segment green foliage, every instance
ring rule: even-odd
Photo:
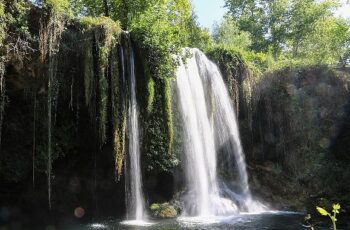
[[[334,214],[331,214],[324,209],[320,207],[316,207],[317,211],[323,216],[329,216],[329,217],[331,220],[333,225],[333,229],[335,230],[337,229],[336,225],[337,219],[336,220],[336,215],[339,214],[339,209],[340,211],[341,207],[339,203],[335,204],[333,204],[332,209],[333,207],[332,213]]]
[[[0,57],[2,57],[4,52],[3,49],[3,41],[5,38],[6,20],[4,8],[4,3],[2,2],[0,2]],[[2,61],[1,59],[0,61]]]
[[[70,1],[68,0],[45,0],[44,5],[44,6],[48,8],[54,12],[54,14],[65,14],[69,15],[70,13]]]
[[[267,70],[270,69],[273,58],[268,54],[262,52],[258,52],[247,50],[245,50],[235,46],[226,45],[220,44],[222,45],[216,45],[209,49],[207,53],[215,60],[219,62],[219,64],[224,65],[226,69],[238,68],[238,65],[246,66],[246,68],[251,70],[258,75]]]
[[[106,33],[111,34],[119,34],[121,31],[120,23],[119,21],[115,21],[108,17],[103,16],[99,17],[84,16],[86,17],[80,17],[80,23],[84,26],[89,29],[94,28],[99,28],[103,29]]]
[[[251,45],[252,42],[250,37],[250,33],[245,31],[240,30],[236,21],[234,21],[232,17],[228,16],[225,16],[224,20],[221,25],[216,25],[215,29],[214,30],[213,36],[216,43],[239,48],[244,49],[248,49]]]
[[[131,30],[132,34],[140,44],[148,58],[147,59],[150,66],[151,76],[158,78],[174,78],[175,65],[173,55],[178,55],[184,46],[199,45],[203,48],[211,43],[210,37],[207,31],[201,30],[196,22],[196,18],[192,11],[191,3],[187,0],[161,0],[153,4],[149,3],[142,7],[143,10],[132,16],[128,23],[128,28]]]
[[[315,25],[313,33],[311,33],[301,42],[299,54],[304,60],[308,60],[313,63],[333,64],[339,61],[343,63],[346,62],[346,54],[350,48],[350,22],[340,18],[330,17],[323,20],[318,21]]]
[[[98,53],[96,55],[98,66],[98,72],[94,72],[92,65],[93,55],[92,46],[93,46],[92,42],[88,42],[85,51],[85,60],[84,66],[85,72],[84,79],[86,100],[86,104],[90,106],[91,117],[98,116],[98,124],[99,142],[101,147],[105,143],[106,137],[107,113],[108,92],[109,84],[106,77],[108,64],[109,60],[108,59],[111,53],[113,47],[117,44],[121,31],[120,24],[107,17],[101,16],[103,17],[82,17],[80,21],[82,25],[86,30],[87,38],[95,41],[97,46]],[[98,114],[94,114],[94,110],[97,105]],[[92,98],[95,94],[99,98]],[[98,75],[98,79],[96,82],[95,76]]]
[[[250,32],[253,38],[253,49],[260,51],[267,51],[269,46],[272,46],[275,55],[281,51],[282,46],[286,44],[287,40],[291,40],[295,49],[297,49],[298,43],[305,38],[305,36],[313,30],[314,23],[321,19],[330,15],[332,11],[337,5],[337,1],[333,0],[322,1],[310,0],[279,0],[275,1],[261,0],[226,0],[226,5],[229,9],[229,12],[238,23],[239,27],[244,31]]]
[[[269,26],[268,19],[269,19],[265,13],[266,12],[272,12],[265,9],[268,9],[268,1],[260,0],[262,1],[248,0],[226,0],[226,5],[229,10],[229,14],[231,14],[233,18],[238,24],[240,29],[247,32],[251,33],[253,43],[252,48],[258,51],[266,51],[266,47],[268,46],[268,41],[264,37],[268,32],[268,24]]]
[[[5,55],[9,53],[10,47],[14,45],[14,43],[19,42],[23,43],[27,45],[26,41],[30,36],[28,30],[28,15],[29,9],[28,5],[25,1],[17,0],[11,0],[7,1],[0,1],[0,59],[6,59]],[[19,46],[17,50],[20,51],[29,47],[25,47]],[[19,53],[19,52],[14,54],[18,56],[22,54]]]
[[[105,15],[104,7],[103,2],[104,4],[104,1],[86,0],[70,0],[71,9],[74,16],[90,16],[95,17],[106,16],[108,15]]]
[[[220,64],[221,64],[225,65],[226,69],[231,69],[236,68],[240,65],[244,65],[245,61],[242,54],[242,50],[233,47],[221,45],[222,46],[216,46],[209,50],[208,52],[209,56],[215,60]]]
[[[196,17],[192,10],[190,1],[186,0],[164,0],[158,1],[154,0],[148,1],[107,1],[108,10],[106,12],[104,1],[92,2],[87,0],[80,3],[77,1],[73,1],[73,10],[76,15],[85,15],[79,20],[88,31],[94,31],[98,44],[99,50],[100,74],[105,72],[104,63],[108,63],[108,54],[110,50],[110,44],[109,40],[115,40],[114,37],[108,39],[108,34],[118,34],[121,28],[125,29],[130,31],[132,39],[141,50],[143,56],[145,69],[145,86],[147,97],[145,104],[145,110],[148,114],[145,122],[147,127],[146,130],[149,141],[145,143],[147,159],[151,159],[149,165],[148,169],[167,170],[177,164],[176,156],[170,156],[168,153],[172,152],[173,141],[174,137],[172,111],[171,92],[169,80],[175,77],[175,72],[176,64],[172,55],[179,55],[182,47],[189,46],[197,46],[204,49],[212,45],[212,41],[208,31],[201,29],[196,21]],[[116,165],[120,172],[122,159],[119,152]],[[120,20],[121,24],[117,24],[107,17],[103,17],[107,12],[113,20]],[[99,111],[105,111],[104,101],[101,101]],[[122,137],[120,131],[115,137],[118,143]],[[104,113],[100,113],[100,120],[103,121]],[[100,77],[100,86],[105,85],[101,79]],[[90,84],[86,84],[90,90],[92,83]],[[101,87],[100,92],[107,91]],[[118,150],[120,146],[115,145]],[[113,28],[108,30],[105,28]]]
[[[176,64],[172,55],[179,55],[182,47],[191,45],[196,42],[205,41],[204,44],[210,44],[210,38],[207,33],[199,28],[195,21],[195,16],[192,11],[191,5],[188,0],[161,0],[153,4],[151,3],[139,6],[140,11],[131,14],[128,18],[127,28],[130,29],[134,41],[136,41],[141,48],[145,60],[145,64],[149,69],[150,78],[147,83],[147,91],[148,97],[147,110],[149,114],[146,124],[147,136],[149,140],[146,146],[148,170],[155,170],[166,171],[170,169],[178,163],[175,155],[170,156],[172,149],[174,137],[172,111],[171,92],[169,80],[175,77],[175,70]]]
[[[186,22],[185,23],[186,33],[183,34],[187,41],[183,44],[183,47],[194,47],[198,48],[202,50],[206,50],[210,48],[213,44],[213,40],[208,29],[204,28],[201,28],[197,21],[197,17],[195,13],[193,11],[191,17],[187,18]]]
[[[344,65],[348,59],[349,47],[349,23],[343,19],[333,16],[335,9],[340,6],[338,0],[327,0],[323,1],[311,0],[279,0],[275,1],[261,0],[226,0],[226,5],[229,9],[229,15],[232,17],[231,22],[226,19],[222,25],[218,28],[215,35],[219,43],[228,44],[244,47],[243,45],[238,45],[243,33],[248,33],[251,37],[252,44],[249,48],[258,52],[263,52],[268,55],[272,55],[275,60],[270,62],[268,70],[282,68],[286,66],[293,66],[319,64],[334,64],[340,61]]]
[[[150,207],[150,208],[152,211],[156,211],[156,210],[160,209],[160,205],[157,203],[153,203]]]
[[[24,1],[20,0],[9,0],[5,6],[5,15],[3,15],[7,24],[7,28],[13,33],[17,33],[23,36],[29,36],[28,27],[28,14],[29,8],[28,4]]]
[[[156,4],[152,7],[148,7],[145,11],[140,13],[137,18],[131,21],[130,28],[133,33],[139,42],[141,42],[142,48],[148,48],[148,55],[153,56],[155,55],[160,57],[158,61],[159,63],[159,71],[157,75],[161,77],[173,77],[174,65],[171,54],[177,54],[186,42],[186,38],[187,36],[185,28],[186,21],[191,17],[191,10],[189,2],[185,1],[173,1],[163,0]]]
[[[154,79],[155,84],[155,95],[154,99],[152,112],[148,114],[146,118],[143,120],[144,124],[143,126],[145,134],[143,140],[146,155],[145,162],[147,166],[147,170],[154,172],[170,171],[174,166],[178,165],[179,162],[176,154],[168,154],[170,153],[174,153],[174,148],[170,149],[173,140],[170,141],[169,138],[173,131],[172,122],[172,107],[170,111],[167,111],[167,105],[168,107],[167,100],[168,96],[166,96],[167,87],[164,81],[168,79]],[[171,93],[169,96],[171,97]]]
[[[99,47],[99,59],[102,71],[106,67],[108,60],[108,56],[112,47],[116,44],[118,38],[119,38],[121,31],[120,24],[118,21],[114,21],[108,17],[100,16],[102,17],[82,17],[80,20],[81,24],[87,29],[96,35],[96,37]]]

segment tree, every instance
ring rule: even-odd
[[[231,16],[225,16],[223,21],[220,25],[216,25],[214,26],[213,37],[216,43],[225,45],[232,46],[244,49],[248,49],[252,43],[250,33],[245,31],[240,30],[238,25],[236,21],[233,20]]]
[[[252,49],[259,51],[265,51],[272,50],[276,58],[284,51],[292,49],[295,55],[298,55],[300,43],[307,35],[313,31],[315,26],[318,21],[324,18],[330,17],[335,8],[339,6],[338,0],[326,0],[322,1],[314,0],[277,0],[273,1],[267,0],[226,0],[226,6],[229,10],[229,13],[238,24],[239,28],[250,33],[252,37]]]
[[[266,51],[268,46],[267,41],[264,36],[268,34],[268,16],[265,10],[267,7],[267,2],[269,1],[263,0],[226,0],[226,6],[229,10],[229,13],[232,17],[237,23],[240,30],[245,31],[250,33],[252,37],[252,49],[259,51],[263,50]]]
[[[333,64],[339,62],[343,65],[345,65],[349,57],[350,45],[350,24],[349,20],[334,17],[330,17],[319,21],[313,26],[315,26],[313,30],[304,40],[300,42],[299,46],[300,46],[299,56],[300,56],[315,63]]]
[[[293,50],[293,56],[298,56],[300,46],[303,40],[306,39],[309,34],[314,33],[321,30],[316,29],[316,25],[320,25],[320,22],[329,18],[331,18],[333,14],[333,10],[339,6],[338,1],[334,0],[314,1],[316,0],[293,0],[292,3],[289,15],[288,26],[289,30],[287,35]]]

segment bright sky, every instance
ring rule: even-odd
[[[192,0],[193,6],[194,4],[194,9],[198,17],[198,20],[201,26],[211,29],[215,21],[219,23],[223,17],[227,10],[223,7],[224,5],[224,0]]]
[[[215,21],[219,23],[220,23],[223,17],[227,10],[223,7],[224,5],[224,0],[192,0],[192,2],[194,6],[195,11],[198,17],[198,20],[201,26],[211,29]],[[343,7],[338,10],[337,15],[339,15],[346,18],[350,18],[350,0],[349,4],[345,4],[348,0],[341,0]]]
[[[341,1],[343,5],[344,6],[340,8],[337,13],[339,15],[346,18],[350,18],[350,1],[348,0],[341,0]],[[348,4],[345,3],[349,2],[348,3]]]

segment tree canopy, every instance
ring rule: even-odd
[[[331,64],[340,60],[344,63],[349,49],[349,21],[335,16],[334,12],[340,5],[339,1],[335,0],[278,0],[274,1],[264,0],[226,0],[226,6],[229,10],[229,15],[235,23],[231,28],[238,27],[242,31],[249,33],[251,36],[252,43],[250,47],[252,50],[272,53],[275,59],[289,59],[304,58],[309,60],[314,63],[320,63]],[[221,26],[223,30],[227,25],[225,21]]]
[[[95,18],[103,16],[118,22],[123,30],[131,31],[134,37],[138,39],[139,44],[148,50],[152,56],[158,56],[161,63],[158,76],[171,76],[173,71],[172,54],[178,54],[182,47],[196,47],[207,51],[214,45],[226,46],[246,52],[248,60],[259,58],[259,63],[263,60],[273,60],[284,65],[288,63],[321,64],[340,64],[344,65],[349,61],[350,51],[350,24],[349,20],[335,16],[334,12],[340,5],[339,0],[278,0],[274,1],[266,0],[224,0],[228,12],[221,23],[216,25],[211,36],[208,29],[201,28],[195,14],[190,0],[102,0],[98,1],[88,0],[35,0],[34,3],[40,7],[50,7],[55,10],[61,10],[71,17],[80,19],[86,17]],[[0,42],[0,50],[6,54],[5,42],[9,47],[10,40],[18,40],[15,38],[11,38],[12,34],[19,34],[24,41],[29,38],[27,22],[29,2],[24,0],[11,0],[0,3]],[[268,66],[267,62],[263,66]]]

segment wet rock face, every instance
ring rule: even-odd
[[[211,54],[213,59],[218,63],[223,74],[238,116],[240,134],[248,166],[250,186],[255,197],[259,197],[277,209],[290,209],[302,211],[309,207],[314,207],[319,201],[314,197],[321,197],[350,204],[349,194],[350,188],[347,182],[350,178],[350,158],[348,152],[350,145],[349,137],[350,117],[350,96],[349,92],[350,72],[349,68],[336,69],[323,66],[316,66],[300,68],[288,68],[266,73],[262,77],[250,72],[249,68],[242,63],[238,65],[232,65],[237,58],[231,53],[231,58],[227,58],[227,52],[219,51]]]
[[[350,78],[349,71],[319,67],[312,67],[301,69],[287,69],[267,74],[256,81],[252,88],[251,106],[246,112],[251,115],[239,121],[242,140],[250,172],[250,183],[254,191],[270,203],[282,208],[287,207],[299,210],[305,209],[307,203],[313,203],[309,207],[314,207],[319,202],[312,197],[324,197],[330,200],[342,200],[346,203],[350,200],[344,196],[350,191],[350,186],[345,186],[350,177],[349,161],[345,153],[349,148],[346,127],[349,127],[349,91],[347,84]]]

